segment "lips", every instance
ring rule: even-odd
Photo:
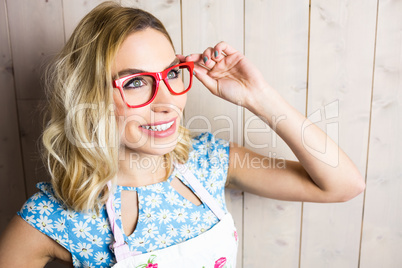
[[[174,123],[174,121],[170,121],[172,122],[162,124],[152,125],[142,125],[141,127],[148,130],[155,131],[164,131],[170,128]]]
[[[175,133],[176,131],[176,121],[177,117],[175,119],[167,121],[162,121],[140,126],[139,127],[142,131],[151,136],[161,138],[169,136]]]

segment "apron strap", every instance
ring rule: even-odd
[[[118,262],[129,257],[141,254],[140,252],[130,251],[129,248],[124,239],[123,232],[119,227],[116,222],[116,218],[117,218],[113,204],[114,197],[111,180],[107,183],[110,193],[110,195],[106,203],[106,207],[111,229],[113,233],[115,242],[113,244],[113,249],[117,262]],[[186,165],[176,163],[174,164],[178,171],[182,174],[184,178],[190,185],[194,190],[196,194],[198,194],[201,199],[211,210],[217,217],[220,221],[225,215],[225,211],[221,208],[219,204],[212,196],[202,185],[199,181],[189,169]]]
[[[125,242],[122,230],[120,229],[116,223],[116,218],[117,218],[113,204],[114,196],[111,181],[108,181],[107,185],[109,189],[110,193],[110,195],[106,203],[106,207],[109,220],[111,229],[113,233],[115,242],[114,242],[112,246],[112,250],[115,255],[117,263],[118,262],[126,258],[131,256],[138,255],[138,252],[132,252],[129,250],[129,246]]]
[[[220,221],[222,219],[225,214],[225,212],[221,207],[217,201],[212,196],[202,185],[192,172],[190,171],[186,165],[175,163],[175,166],[178,170],[183,176],[185,180],[189,183],[194,190],[200,197],[202,201],[206,204],[217,217]]]

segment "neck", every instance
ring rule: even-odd
[[[153,155],[136,152],[126,147],[120,148],[119,159],[119,170],[117,176],[117,184],[123,186],[129,186],[136,187],[148,185],[163,181],[165,177],[166,173],[166,169],[165,160],[163,155]]]

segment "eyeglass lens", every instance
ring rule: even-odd
[[[156,91],[156,81],[153,76],[142,75],[130,78],[123,82],[122,86],[125,99],[128,104],[133,106],[145,104],[152,99]],[[189,89],[190,83],[190,69],[184,66],[180,66],[170,70],[167,75],[167,80],[169,84],[171,89],[176,93],[182,93]],[[159,83],[159,88],[165,82],[161,81]]]

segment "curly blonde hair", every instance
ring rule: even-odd
[[[43,156],[51,176],[51,181],[57,198],[68,207],[77,211],[98,210],[100,205],[106,201],[109,193],[106,184],[115,177],[118,171],[118,154],[120,141],[113,106],[113,94],[111,65],[120,46],[129,34],[149,28],[157,30],[166,36],[173,46],[171,39],[163,25],[159,20],[149,13],[139,9],[123,7],[113,2],[104,2],[95,8],[83,18],[54,62],[47,70],[45,76],[45,87],[48,99],[48,120],[42,137],[43,147]],[[173,169],[172,162],[186,163],[188,157],[190,144],[190,131],[180,125],[178,142],[174,150],[164,156],[167,163],[167,178]]]

